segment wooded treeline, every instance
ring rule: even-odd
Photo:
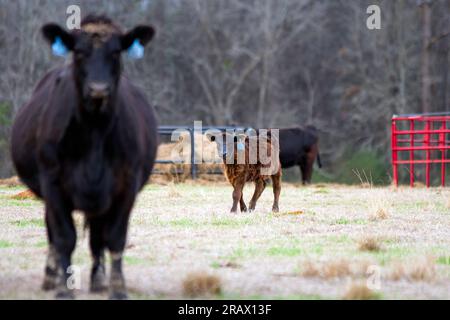
[[[67,5],[79,4],[83,15],[93,12],[108,14],[127,29],[139,23],[151,23],[157,28],[157,36],[148,48],[144,59],[136,62],[124,59],[126,72],[141,86],[156,109],[161,124],[193,124],[193,120],[202,120],[205,125],[245,125],[259,127],[281,127],[314,124],[320,129],[321,152],[325,168],[323,174],[332,180],[337,179],[356,153],[366,152],[385,171],[389,166],[390,119],[393,114],[441,111],[450,111],[448,71],[449,61],[450,0],[361,0],[174,0],[110,1],[0,0],[0,177],[13,174],[7,148],[11,119],[30,95],[37,80],[50,68],[65,61],[52,56],[40,33],[40,27],[46,22],[57,22],[65,26]],[[366,7],[375,3],[381,7],[381,30],[368,30]]]

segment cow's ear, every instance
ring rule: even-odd
[[[54,24],[50,23],[52,24],[47,24],[42,27],[42,32],[44,37],[49,43],[49,44],[53,46],[57,41],[61,41],[61,44],[65,46],[68,50],[73,50],[75,41],[74,36],[68,32],[58,25]]]
[[[139,25],[134,28],[127,33],[122,36],[121,39],[122,49],[125,50],[129,49],[136,41],[137,40],[140,45],[144,46],[149,42],[151,41],[155,34],[155,29],[151,26],[143,25]]]

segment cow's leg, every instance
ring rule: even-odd
[[[308,161],[305,166],[305,171],[304,175],[305,177],[303,183],[305,185],[310,184],[311,182],[313,169],[313,165],[314,161],[310,162]]]
[[[71,256],[76,244],[76,232],[71,214],[71,210],[65,210],[57,211],[49,207],[49,223],[52,231],[52,235],[54,243],[54,247],[57,255],[58,269],[58,276],[56,284],[56,298],[73,298],[73,288],[68,288],[68,279],[70,275],[69,271],[69,267],[71,264]]]
[[[232,213],[236,213],[238,204],[240,201],[243,195],[243,188],[245,184],[245,181],[237,180],[233,185],[234,188],[232,196],[233,198],[233,203],[232,207],[230,211]]]
[[[266,184],[264,180],[260,179],[260,180],[255,181],[255,190],[253,195],[250,201],[249,208],[250,211],[254,211],[256,206],[257,201],[261,195],[264,190],[266,186]]]
[[[278,212],[279,210],[279,205],[278,207],[280,193],[281,191],[281,175],[277,174],[272,176],[272,183],[273,187],[274,199],[272,210],[274,212]]]
[[[306,170],[306,161],[302,160],[299,164],[299,166],[302,178],[302,184],[305,185],[307,184],[307,180],[306,179],[307,175]]]
[[[247,212],[247,207],[244,201],[243,197],[243,193],[241,193],[240,204],[240,208],[241,212]]]
[[[57,258],[56,298],[73,298],[73,288],[68,288],[68,281],[70,274],[69,266],[71,265],[71,256],[76,244],[76,232],[72,216],[72,212],[73,208],[70,202],[61,190],[60,181],[60,168],[55,145],[51,144],[44,144],[39,151],[39,155],[40,164],[43,169],[40,179],[42,195],[45,200],[46,206],[46,220],[48,224],[49,236],[55,250]]]
[[[106,280],[105,262],[104,251],[105,244],[104,241],[104,231],[105,219],[102,217],[97,217],[89,220],[90,238],[90,246],[93,262],[90,279],[90,291],[94,293],[102,292],[107,289]]]
[[[122,269],[122,259],[126,241],[126,237],[128,224],[129,213],[122,212],[122,217],[119,213],[115,217],[108,231],[108,238],[107,243],[111,258],[111,267],[109,287],[109,299],[119,299],[117,300],[128,299],[125,280]]]
[[[311,182],[313,170],[313,166],[316,158],[317,156],[318,150],[317,145],[313,145],[315,146],[312,146],[310,151],[307,154],[305,164],[305,173],[304,182],[305,180],[307,184],[310,184]]]
[[[107,245],[110,252],[111,260],[111,267],[109,287],[109,299],[119,299],[117,300],[128,299],[125,281],[122,270],[122,259],[125,246],[129,215],[129,211],[116,214],[109,228],[107,238]]]
[[[125,196],[117,198],[115,203],[112,204],[111,209],[107,214],[108,218],[106,225],[106,245],[110,252],[111,260],[111,268],[109,288],[109,299],[127,299],[127,293],[125,281],[122,270],[122,258],[126,242],[127,231],[130,214],[134,201],[136,193],[132,193]]]
[[[49,223],[48,211],[46,208],[45,213],[45,220],[47,233],[48,245],[48,251],[46,264],[45,269],[44,282],[43,280],[42,289],[45,290],[50,290],[54,289],[56,285],[57,275],[57,257],[56,250],[54,246]]]

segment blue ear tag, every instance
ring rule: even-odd
[[[52,51],[55,56],[59,56],[64,57],[67,55],[68,51],[66,47],[62,41],[60,37],[56,37],[54,42],[52,45]]]
[[[237,150],[240,151],[244,151],[245,149],[245,144],[242,142],[240,140],[237,144]]]
[[[128,49],[128,54],[129,58],[134,59],[141,59],[144,55],[144,46],[140,44],[139,40],[137,39],[135,39],[133,43]]]

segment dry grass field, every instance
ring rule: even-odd
[[[140,195],[133,212],[124,266],[130,297],[134,299],[164,299],[200,297],[227,299],[261,298],[300,299],[419,299],[450,299],[450,189],[373,188],[341,186],[324,184],[307,187],[284,184],[280,201],[280,214],[271,214],[272,194],[271,186],[267,188],[253,213],[230,214],[231,198],[231,187],[221,182],[203,184],[188,182],[180,184],[149,184]],[[48,299],[54,296],[40,290],[47,248],[43,216],[43,205],[39,200],[12,198],[24,188],[1,186],[0,191],[0,299]],[[81,287],[76,298],[104,300],[105,296],[88,294],[90,262],[87,233],[83,232],[81,215],[76,214],[78,241],[73,263],[81,267]],[[251,195],[253,186],[247,186],[244,192],[247,202]]]

